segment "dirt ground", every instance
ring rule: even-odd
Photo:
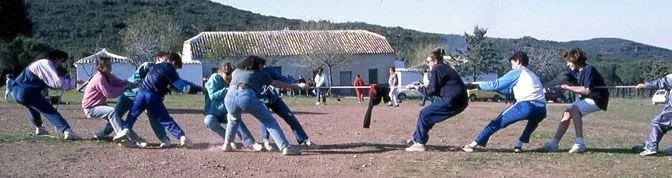
[[[72,142],[30,135],[35,131],[26,118],[26,110],[15,104],[0,104],[0,177],[183,177],[187,176],[200,177],[527,177],[594,177],[669,176],[671,163],[668,156],[640,157],[629,147],[639,142],[648,134],[647,123],[656,110],[656,106],[642,106],[648,115],[635,120],[625,118],[627,114],[610,115],[604,111],[584,121],[589,151],[583,154],[525,152],[518,154],[512,153],[513,142],[521,132],[525,122],[517,123],[495,134],[486,149],[473,153],[462,152],[459,147],[470,142],[487,123],[508,106],[502,103],[472,102],[467,110],[458,116],[436,125],[430,134],[429,152],[404,152],[402,141],[411,138],[420,107],[415,100],[402,103],[401,107],[380,106],[375,108],[370,130],[362,128],[362,117],[365,111],[365,104],[343,101],[347,103],[322,106],[302,105],[291,106],[312,140],[321,145],[318,149],[301,149],[303,154],[299,156],[284,156],[279,152],[254,152],[248,151],[224,152],[219,149],[224,140],[203,126],[201,109],[174,109],[170,112],[194,143],[194,147],[187,149],[177,147],[179,143],[174,137],[171,149],[127,149],[108,142],[86,140]],[[78,104],[60,106],[60,111],[75,130],[83,137],[90,137],[106,123],[102,120],[85,119]],[[525,149],[536,148],[552,137],[563,105],[553,103],[549,108],[548,117],[541,125]],[[156,146],[158,141],[151,133],[144,115],[135,126],[136,130]],[[255,137],[259,139],[258,122],[246,114],[244,120]],[[575,138],[571,127],[560,147],[566,151]],[[296,145],[289,128],[283,121],[279,120],[291,144]],[[611,107],[619,111],[618,102]]]

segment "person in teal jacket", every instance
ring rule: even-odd
[[[205,126],[217,134],[223,139],[225,139],[226,130],[221,124],[227,124],[227,111],[224,103],[224,99],[228,91],[229,83],[231,80],[231,73],[233,72],[233,68],[231,64],[227,62],[220,65],[218,72],[211,75],[205,85],[207,92],[205,99],[204,116],[205,114],[204,121]],[[238,128],[237,132],[243,143],[244,147],[251,148],[256,151],[260,151],[263,148],[261,144],[255,142],[255,141],[245,124],[241,124]]]

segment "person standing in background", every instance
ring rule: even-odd
[[[399,101],[397,97],[398,93],[398,76],[397,78],[395,67],[390,67],[389,70],[390,78],[389,76],[388,82],[390,86],[390,91],[389,95],[391,99],[390,103],[388,103],[388,106],[392,106],[397,107],[399,106]]]
[[[358,87],[363,86],[365,85],[363,80],[361,78],[359,74],[357,74],[354,81],[353,86]],[[358,101],[358,103],[362,103],[363,101],[363,95],[362,88],[355,88],[356,93]]]
[[[13,76],[12,74],[7,74],[6,77],[6,85],[4,98],[6,101],[9,95],[10,93],[11,95],[11,87],[13,84],[14,83]]]

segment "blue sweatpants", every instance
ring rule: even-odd
[[[138,92],[136,96],[130,111],[124,124],[124,127],[130,130],[132,130],[134,124],[137,120],[137,118],[142,112],[146,110],[150,113],[153,113],[154,117],[148,119],[155,119],[171,133],[174,137],[178,139],[186,134],[184,132],[169,114],[167,109],[162,101],[162,97],[153,91],[148,90],[141,88]]]
[[[528,143],[531,135],[537,127],[540,122],[546,117],[546,110],[545,103],[536,105],[529,101],[520,101],[522,102],[517,102],[510,106],[504,111],[495,119],[491,121],[475,139],[476,143],[481,146],[485,147],[489,141],[489,137],[499,130],[506,127],[511,124],[515,123],[522,120],[528,120],[527,124],[520,137],[519,140],[524,143]]]
[[[414,142],[422,144],[426,144],[429,138],[428,133],[436,123],[443,121],[460,113],[466,109],[467,104],[457,106],[453,103],[449,103],[441,99],[437,99],[437,100],[424,108],[420,111],[419,116],[417,122],[416,130],[414,134]]]
[[[278,98],[279,99],[273,100],[271,102],[266,104],[266,106],[283,119],[290,127],[294,136],[298,143],[302,143],[309,138],[307,134],[294,114],[289,108],[282,100]],[[269,139],[269,135],[267,129],[264,124],[260,124],[260,130],[262,137],[262,139],[267,140]]]
[[[21,87],[15,86],[12,90],[12,94],[14,99],[17,103],[21,104],[28,109],[29,121],[36,127],[42,127],[43,123],[41,117],[42,113],[46,118],[53,126],[57,128],[60,133],[62,133],[66,130],[70,128],[69,124],[67,122],[61,115],[40,92],[35,92],[27,91],[30,89],[25,89]]]
[[[658,145],[661,140],[666,133],[670,130],[672,130],[672,104],[665,104],[661,109],[651,121],[649,129],[650,129],[650,134],[645,144],[645,149],[651,151],[658,151]]]
[[[129,111],[132,106],[134,97],[123,95],[119,97],[119,98],[115,107],[115,111],[119,116],[123,116]],[[160,123],[158,123],[151,112],[147,112],[147,117],[150,118],[149,121],[151,127],[156,136],[160,140],[167,140],[169,139],[167,135],[165,130]],[[110,123],[107,123],[105,127],[95,134],[100,138],[106,136],[113,132],[113,128]]]

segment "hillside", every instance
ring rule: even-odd
[[[127,28],[126,19],[137,13],[149,10],[154,11],[158,10],[167,11],[179,26],[180,36],[176,37],[179,41],[183,41],[203,31],[236,31],[259,30],[299,29],[309,28],[344,29],[365,29],[385,36],[401,58],[414,58],[414,53],[421,48],[417,47],[428,44],[440,44],[444,47],[455,49],[465,49],[464,37],[460,35],[427,33],[396,27],[386,27],[362,23],[346,23],[312,22],[268,16],[263,15],[204,0],[167,0],[163,1],[127,0],[26,0],[30,18],[33,22],[33,36],[37,39],[70,52],[75,58],[90,54],[101,48],[107,48],[116,53],[124,54],[120,33],[121,29]],[[607,60],[672,60],[672,51],[627,40],[612,38],[599,38],[582,41],[559,42],[539,40],[529,37],[517,39],[508,39],[492,38],[496,45],[500,56],[506,56],[519,46],[533,46],[544,49],[568,49],[576,47],[584,48],[589,55]],[[175,51],[182,50],[176,47]]]

